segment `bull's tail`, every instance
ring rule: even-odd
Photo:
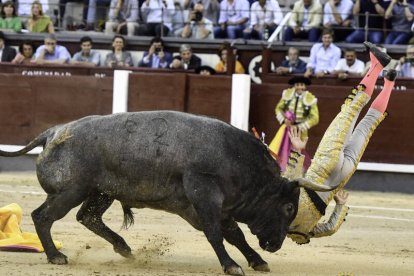
[[[122,206],[124,214],[124,219],[123,223],[122,228],[127,229],[134,224],[134,215],[130,207],[123,204],[122,205]]]
[[[7,157],[16,157],[24,154],[30,151],[36,147],[39,146],[43,146],[43,148],[46,144],[49,132],[50,131],[45,131],[33,140],[30,143],[20,150],[15,152],[9,152],[0,150],[0,156]]]

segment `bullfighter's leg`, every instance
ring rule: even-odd
[[[238,248],[240,252],[244,255],[247,260],[250,267],[257,271],[261,271],[268,272],[270,271],[268,264],[261,257],[258,253],[251,248],[247,242],[243,233],[235,221],[231,219],[228,219],[222,222],[222,229],[225,240]]]
[[[312,182],[325,185],[337,185],[336,179],[338,176],[337,171],[339,171],[342,166],[344,159],[344,152],[343,152],[346,141],[349,137],[355,124],[356,120],[362,109],[371,98],[365,93],[358,93],[354,98],[350,104],[343,104],[340,112],[331,123],[320,142],[311,164],[305,175],[305,179]]]
[[[110,207],[114,200],[106,195],[104,194],[96,194],[94,195],[90,195],[84,202],[77,214],[77,220],[90,230],[99,236],[103,238],[113,245],[115,252],[127,258],[133,257],[131,249],[127,244],[123,238],[106,226],[102,220],[102,217],[106,210]]]
[[[395,70],[389,70],[384,78],[384,87],[372,104],[367,113],[354,130],[351,137],[347,143],[344,150],[345,160],[341,173],[341,186],[345,185],[355,171],[360,160],[373,133],[380,123],[384,120],[386,115],[384,114],[393,88],[395,83],[395,79],[397,74]]]
[[[56,249],[51,236],[51,228],[54,222],[62,218],[73,208],[82,203],[86,196],[79,192],[75,191],[72,193],[69,192],[56,194],[49,194],[45,202],[38,208],[31,213],[35,228],[47,256],[49,262],[55,264],[67,264],[67,257]]]
[[[337,185],[341,179],[340,175],[344,162],[344,148],[351,134],[360,112],[369,100],[373,92],[375,83],[382,69],[390,62],[391,58],[386,54],[382,52],[374,45],[370,43],[364,43],[370,50],[371,66],[367,74],[357,87],[357,91],[353,90],[353,95],[351,100],[346,100],[339,113],[332,122],[325,133],[319,145],[312,163],[306,174],[305,179],[311,182],[327,185]]]
[[[195,172],[186,172],[183,177],[183,182],[186,195],[188,199],[193,205],[196,212],[200,219],[201,226],[204,233],[215,252],[225,273],[232,275],[244,275],[244,273],[240,266],[229,256],[224,246],[223,241],[224,240],[221,228],[222,205],[224,197],[218,184],[218,178],[214,175]]]

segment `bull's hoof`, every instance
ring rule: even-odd
[[[48,256],[48,262],[50,263],[59,265],[68,264],[68,260],[67,256],[62,253],[59,252],[59,254],[49,258]]]
[[[263,264],[258,264],[256,265],[254,264],[250,266],[256,271],[266,272],[270,272],[270,269],[267,263],[261,263]]]
[[[123,247],[115,247],[114,245],[114,251],[122,256],[126,258],[134,258],[133,253],[132,255],[131,248],[129,246]]]
[[[232,275],[243,276],[245,275],[242,269],[241,268],[241,267],[234,265],[230,266],[229,266],[225,268],[224,267],[224,272],[227,274]]]

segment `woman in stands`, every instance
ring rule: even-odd
[[[15,4],[11,1],[7,1],[1,6],[0,19],[0,30],[7,31],[11,31],[20,32],[22,28],[22,25],[21,18],[17,16],[16,11]]]
[[[27,28],[30,32],[43,33],[53,33],[55,32],[54,28],[53,23],[50,17],[46,15],[44,15],[42,5],[40,2],[36,1],[32,2],[31,15],[28,20],[27,24]]]
[[[11,62],[11,63],[18,64],[28,64],[32,63],[35,51],[35,47],[33,43],[28,41],[24,41],[26,42],[22,42],[19,46],[19,52],[16,56]]]
[[[227,45],[223,44],[219,49],[218,51],[218,55],[220,58],[219,64],[218,62],[215,67],[215,71],[219,73],[223,73],[227,72],[227,58],[228,50]],[[239,74],[243,74],[245,73],[245,69],[244,69],[242,64],[237,60],[235,62],[235,73]]]
[[[107,54],[105,61],[105,66],[113,67],[118,66],[125,66],[129,67],[133,66],[133,62],[131,53],[123,50],[126,45],[125,38],[121,35],[115,35],[112,41],[112,52]]]

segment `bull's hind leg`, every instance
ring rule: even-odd
[[[67,264],[67,257],[56,249],[52,239],[50,230],[54,222],[62,218],[73,208],[80,204],[84,200],[85,196],[77,191],[71,193],[71,192],[48,195],[46,201],[38,208],[31,213],[35,228],[37,233],[47,256],[49,262],[55,264]]]
[[[261,271],[268,272],[270,271],[268,264],[261,257],[258,253],[251,248],[247,242],[243,233],[235,221],[231,219],[229,219],[222,222],[222,229],[224,237],[226,241],[238,248],[240,252],[244,255],[247,260],[250,267],[257,271]]]
[[[103,238],[113,245],[114,251],[127,258],[132,257],[131,248],[127,244],[123,238],[113,231],[102,222],[102,217],[106,210],[110,207],[114,200],[106,195],[102,194],[94,194],[96,195],[91,195],[86,199],[81,208],[77,214],[77,220],[90,230],[99,236]]]

